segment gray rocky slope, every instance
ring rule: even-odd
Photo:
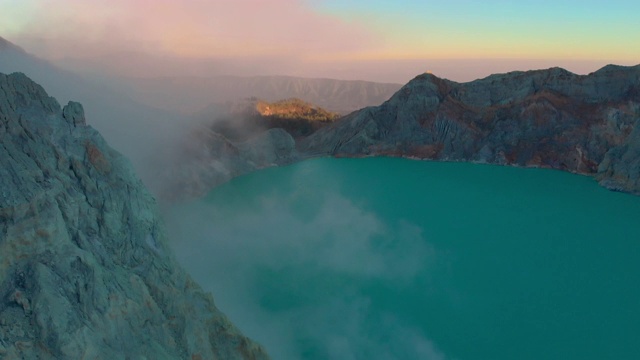
[[[86,125],[82,105],[72,102],[63,108],[39,86],[20,73],[0,75],[0,359],[266,359],[267,355],[260,346],[243,336],[214,305],[211,296],[204,293],[176,263],[170,254],[153,199],[133,173],[128,161],[111,149],[94,129]]]
[[[133,164],[139,175],[143,177],[150,173],[147,167],[149,160],[162,145],[186,128],[185,117],[145,106],[130,99],[125,93],[124,86],[111,79],[83,77],[71,72],[63,70],[42,59],[30,54],[21,48],[0,37],[0,73],[20,72],[28,75],[28,77],[45,88],[49,94],[63,104],[71,100],[79,101],[90,116],[91,126],[98,130],[111,146],[127,157]]]
[[[355,157],[364,156],[394,156],[447,161],[467,161],[508,165],[551,168],[594,176],[604,187],[640,195],[640,66],[626,67],[609,65],[589,75],[580,76],[559,68],[494,75],[468,83],[457,83],[425,73],[412,80],[380,106],[370,107],[354,112],[296,142],[282,130],[274,129],[254,139],[241,143],[232,142],[209,129],[189,138],[187,146],[181,146],[179,161],[168,161],[166,171],[172,175],[162,177],[164,188],[157,194],[171,194],[173,198],[199,196],[217,185],[234,177],[263,167],[287,164],[309,158],[323,156]]]
[[[640,66],[626,67],[609,65],[589,75],[580,76],[559,68],[494,75],[468,83],[457,83],[426,74],[416,77],[380,106],[366,108],[351,114],[331,125],[320,130],[298,144],[298,152],[306,157],[319,156],[363,156],[386,155],[438,160],[467,161],[523,166],[554,168],[593,176],[604,186],[611,189],[640,194]]]

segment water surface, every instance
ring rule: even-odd
[[[205,288],[212,291],[217,303],[242,330],[265,345],[274,358],[339,359],[640,359],[640,197],[603,190],[591,178],[555,171],[457,163],[440,163],[388,158],[317,159],[286,167],[268,169],[235,179],[213,190],[205,200],[174,209],[170,225],[178,258]]]

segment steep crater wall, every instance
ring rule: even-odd
[[[416,77],[382,105],[360,110],[302,140],[298,145],[298,151],[307,156],[399,156],[423,159],[475,162],[550,168],[594,176],[602,185],[610,189],[640,194],[640,66],[626,67],[609,65],[592,74],[580,76],[559,68],[493,75],[483,79],[467,83],[456,83],[427,74]]]
[[[86,125],[81,104],[71,102],[63,108],[39,86],[21,73],[9,75],[0,74],[0,359],[17,359],[101,358],[110,359],[267,359],[267,355],[260,346],[242,335],[215,306],[210,295],[204,293],[176,263],[169,251],[154,200],[134,174],[127,160],[111,149],[94,129]]]

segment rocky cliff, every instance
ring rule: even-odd
[[[63,108],[40,87],[22,74],[0,75],[0,359],[267,359],[263,349],[242,335],[215,306],[210,295],[204,293],[176,263],[169,252],[153,199],[133,173],[127,161],[109,147],[98,133],[86,124],[82,105],[72,102]]]
[[[48,94],[54,97],[61,103],[67,103],[70,99],[82,103],[86,112],[90,114],[91,125],[108,141],[109,145],[124,155],[133,163],[138,175],[145,176],[152,172],[147,167],[149,160],[164,143],[171,139],[185,127],[184,117],[175,115],[170,112],[154,109],[136,102],[126,95],[125,86],[119,85],[117,79],[101,79],[86,77],[61,69],[46,61],[28,53],[16,45],[0,38],[0,73],[21,72],[46,89]],[[144,176],[143,181],[150,180]]]
[[[640,194],[640,66],[627,67],[609,65],[587,76],[580,76],[559,68],[494,75],[468,83],[458,83],[442,79],[430,74],[422,74],[411,81],[380,106],[366,108],[351,114],[339,121],[322,129],[300,142],[299,151],[307,156],[367,156],[378,155],[401,156],[423,159],[484,162],[488,163],[551,168],[592,175],[606,188]]]

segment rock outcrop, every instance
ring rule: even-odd
[[[63,108],[39,86],[20,73],[0,76],[0,359],[266,359],[267,355],[260,346],[243,336],[214,305],[211,296],[204,293],[176,263],[170,254],[153,199],[133,173],[128,161],[111,149],[97,132],[86,124],[82,106],[72,102]]]
[[[256,136],[269,129],[280,128],[286,131],[295,139],[308,136],[312,133],[336,120],[340,117],[337,113],[330,112],[322,108],[295,98],[272,102],[268,102],[254,98],[247,98],[234,103],[230,101],[204,110],[193,117],[197,123],[208,124],[210,129],[231,141],[238,142],[244,141]]]
[[[589,75],[579,76],[559,68],[494,75],[468,83],[458,83],[438,78],[430,74],[423,74],[415,78],[380,106],[362,109],[318,131],[300,142],[298,150],[306,156],[369,156],[380,155],[409,157],[423,159],[484,162],[488,163],[551,168],[592,175],[604,186],[611,189],[640,194],[640,66],[626,67],[609,65]]]

